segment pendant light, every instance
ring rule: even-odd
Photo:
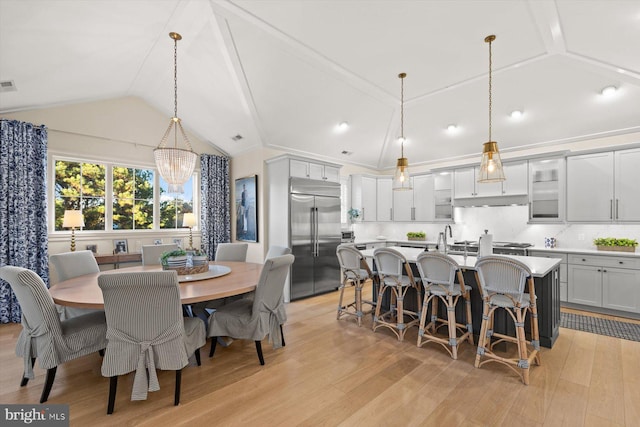
[[[489,46],[489,141],[483,144],[483,150],[479,176],[476,182],[483,183],[501,182],[505,180],[504,172],[500,155],[498,148],[497,142],[491,140],[492,122],[492,53],[491,46],[496,37],[495,35],[489,35],[484,40]]]
[[[177,42],[182,39],[181,35],[171,31],[169,35],[174,41],[174,116],[170,119],[170,123],[159,145],[154,151],[154,155],[156,166],[162,178],[169,184],[168,189],[169,193],[179,194],[184,192],[183,185],[192,175],[196,164],[197,154],[193,151],[188,138],[177,115]],[[178,130],[182,137],[183,141],[188,149],[178,148]],[[167,142],[171,134],[173,129],[173,147],[167,147]]]
[[[404,155],[404,144],[405,140],[404,135],[404,78],[406,77],[406,73],[401,73],[397,76],[401,79],[401,108],[400,121],[401,119],[400,128],[401,132],[399,140],[401,147],[401,157],[397,159],[397,163],[393,180],[393,190],[396,191],[410,190],[412,189],[410,177],[409,175],[408,160]]]

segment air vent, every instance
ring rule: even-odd
[[[239,134],[236,135],[230,138],[234,141],[236,141],[236,142],[241,140],[242,138],[243,140],[243,136]]]
[[[17,89],[13,80],[6,80],[4,81],[0,81],[0,92],[4,92],[17,91]]]
[[[344,150],[340,153],[343,155],[344,155],[348,156],[352,154],[352,152],[345,150]]]

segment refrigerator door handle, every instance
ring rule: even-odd
[[[318,208],[316,207],[313,209],[315,210],[315,214],[314,218],[315,222],[315,234],[314,238],[315,246],[315,257],[319,256],[319,245],[318,216]]]
[[[315,257],[316,255],[316,247],[315,243],[316,229],[317,221],[316,223],[315,213],[315,209],[316,208],[312,207],[310,208],[311,214],[310,220],[311,222],[310,232],[311,248],[311,256]]]

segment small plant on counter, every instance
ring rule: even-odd
[[[425,232],[421,231],[417,232],[407,232],[406,237],[407,235],[407,239],[412,240],[424,240],[426,239],[426,235]]]
[[[595,246],[610,246],[631,247],[637,247],[638,243],[636,239],[620,238],[607,237],[603,238],[596,238],[593,242]]]

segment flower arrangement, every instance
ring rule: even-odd
[[[359,218],[360,218],[361,212],[360,214],[360,210],[354,208],[350,208],[347,212],[347,214],[349,218],[350,221],[353,222]]]

